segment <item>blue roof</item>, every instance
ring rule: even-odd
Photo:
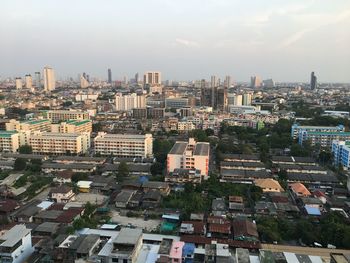
[[[143,184],[144,183],[148,181],[149,181],[149,180],[148,176],[140,176],[138,182],[139,180],[139,183]]]
[[[185,243],[185,245],[183,247],[183,252],[182,250],[183,257],[186,257],[188,255],[193,255],[194,253],[195,248],[195,244],[193,243]]]
[[[176,214],[170,214],[172,215],[168,214],[165,214],[161,217],[164,219],[179,220],[180,220],[180,216]]]
[[[306,205],[305,208],[308,215],[319,216],[321,215],[321,213],[319,209],[320,208],[317,208],[309,206]]]

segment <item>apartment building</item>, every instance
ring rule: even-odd
[[[51,154],[58,155],[70,153],[71,154],[83,154],[87,152],[90,147],[90,133],[59,133],[47,132],[43,133],[37,132],[30,136],[30,144],[32,147],[33,153],[40,154]]]
[[[139,135],[129,134],[108,134],[101,131],[94,139],[95,148],[95,152],[104,155],[112,155],[116,157],[132,157],[130,158],[140,157],[144,158],[153,156],[153,139],[152,134]]]
[[[312,146],[317,145],[321,145],[319,146],[324,147],[331,148],[333,140],[337,140],[344,141],[350,140],[350,132],[336,131],[335,132],[329,131],[319,132],[321,131],[316,131],[300,130],[299,132],[298,139],[298,143],[302,145],[305,141],[309,141]]]
[[[195,169],[200,170],[201,175],[206,179],[208,178],[209,174],[209,161],[210,147],[209,143],[205,142],[197,142],[191,137],[188,142],[178,141],[174,145],[168,154],[167,159],[167,173],[173,173],[175,169]]]
[[[91,133],[92,131],[92,121],[90,120],[67,120],[69,121],[62,122],[58,124],[52,124],[51,127],[51,132],[68,133],[87,133],[85,132]]]
[[[48,119],[52,121],[53,123],[57,123],[61,121],[76,120],[90,120],[89,113],[87,112],[72,110],[51,110],[46,112],[45,112],[44,116]]]
[[[345,131],[345,127],[343,125],[333,126],[301,126],[297,124],[293,124],[291,130],[291,136],[293,139],[294,140],[299,138],[299,133],[302,131],[309,133],[307,132],[343,132]]]
[[[2,235],[0,235],[0,262],[22,263],[34,252],[34,248],[32,245],[31,234],[31,230],[26,228],[26,226],[22,224],[18,224],[20,225],[16,225]]]
[[[20,121],[13,119],[12,119],[7,123],[6,124],[6,131],[34,131],[49,132],[51,123],[50,120],[46,119],[38,120]]]
[[[116,111],[130,111],[133,109],[141,108],[145,108],[146,106],[146,99],[144,95],[138,95],[135,93],[130,94],[126,95],[123,95],[120,93],[115,95],[115,103]]]
[[[348,169],[350,166],[350,141],[344,141],[334,140],[332,143],[332,149],[333,161],[334,165],[339,166],[337,165],[342,165],[344,169]]]
[[[0,131],[0,152],[6,152],[13,153],[17,152],[17,151],[20,146],[20,138],[21,134],[16,131]]]
[[[178,124],[178,131],[190,131],[195,129],[196,127],[194,123],[190,121],[179,121]]]

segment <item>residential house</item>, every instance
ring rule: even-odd
[[[60,203],[67,203],[73,201],[74,201],[75,197],[75,193],[74,193],[72,188],[68,186],[64,185],[61,185],[61,186],[51,189],[50,193],[49,194],[49,199],[55,202]]]

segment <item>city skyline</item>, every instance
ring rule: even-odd
[[[116,76],[128,75],[149,70],[158,70],[164,73],[165,79],[178,80],[200,79],[212,75],[224,76],[231,75],[234,81],[249,81],[250,76],[257,75],[265,79],[271,78],[280,82],[308,82],[311,71],[317,72],[320,82],[350,82],[350,77],[347,70],[350,66],[350,52],[346,46],[350,41],[348,30],[350,23],[350,3],[342,0],[329,2],[307,1],[265,1],[261,4],[257,0],[246,3],[242,1],[175,1],[139,1],[131,3],[118,3],[110,1],[50,1],[31,1],[31,6],[22,0],[16,0],[2,4],[2,14],[0,20],[0,34],[4,36],[1,50],[0,77],[23,76],[36,71],[46,65],[52,66],[57,73],[57,78],[75,76],[84,70],[97,77],[106,79],[106,68],[111,68]]]

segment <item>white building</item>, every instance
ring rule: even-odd
[[[44,79],[44,90],[47,92],[49,92],[55,89],[55,79],[54,70],[50,67],[46,66],[43,71]]]
[[[178,131],[190,131],[195,129],[196,128],[195,124],[191,121],[182,121],[178,122]]]
[[[104,155],[112,155],[118,157],[129,157],[133,158],[138,157],[144,157],[144,158],[153,156],[153,139],[152,134],[139,135],[129,134],[108,134],[101,131],[94,139],[95,148],[95,152]]]
[[[31,234],[31,230],[27,229],[25,225],[19,224],[21,225],[16,225],[4,234],[0,236],[0,262],[22,263],[35,251],[32,245]]]
[[[168,174],[172,172],[177,168],[184,169],[196,169],[201,171],[201,175],[206,179],[208,178],[209,174],[209,161],[210,147],[209,143],[205,142],[196,142],[193,138],[189,138],[189,142],[184,142],[180,141],[176,142],[168,154],[167,159],[167,170]]]
[[[252,102],[252,94],[250,93],[245,93],[244,95],[243,93],[243,98],[242,105],[246,106],[250,106]]]
[[[90,133],[64,133],[40,132],[36,132],[30,136],[30,144],[34,153],[39,154],[50,154],[63,155],[68,153],[73,154],[83,154],[87,152],[90,147]]]
[[[262,83],[262,81],[260,77],[258,76],[252,76],[251,79],[251,87],[253,88],[257,88],[261,87]]]
[[[145,108],[146,106],[146,99],[144,95],[138,95],[135,93],[130,94],[126,95],[123,95],[119,93],[120,94],[116,94],[115,101],[116,111],[129,111],[133,109],[140,108]]]

